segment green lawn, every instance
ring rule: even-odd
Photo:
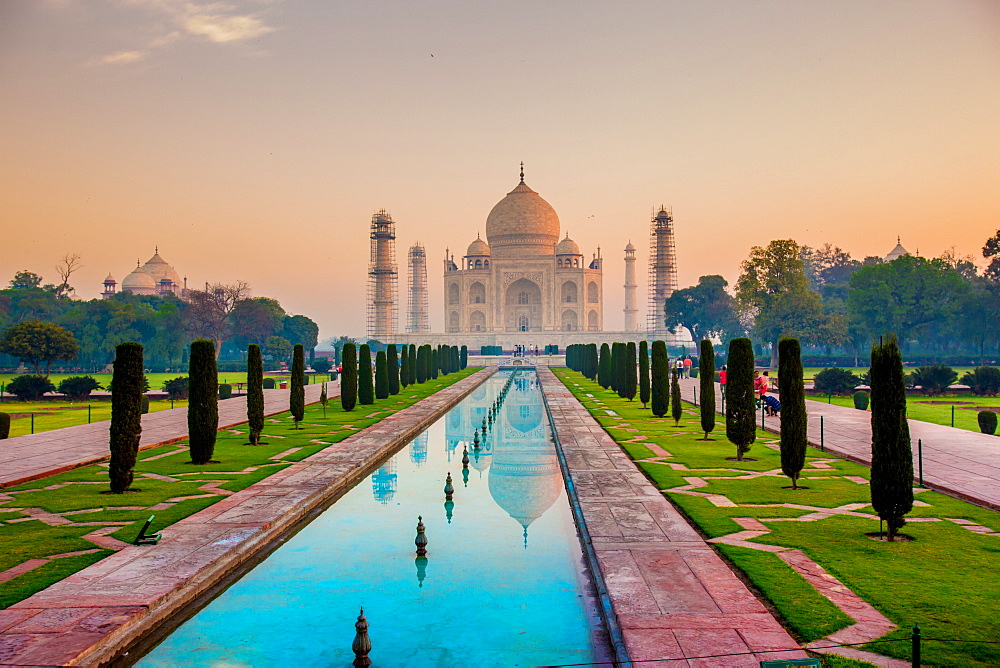
[[[110,420],[111,408],[110,400],[96,400],[78,402],[58,401],[41,401],[35,402],[7,401],[0,405],[0,411],[20,416],[12,419],[10,438],[32,433],[32,419],[30,414],[34,412],[34,433],[38,433],[97,421]],[[188,401],[150,400],[150,413],[188,405]]]
[[[812,381],[817,373],[826,367],[805,367],[803,371],[803,376],[806,381]],[[965,373],[973,371],[975,366],[952,366],[951,368],[957,373],[960,379]],[[867,365],[862,367],[837,367],[843,368],[859,376],[861,376],[870,369]],[[908,373],[917,367],[910,365],[906,365],[903,370]]]
[[[107,386],[113,376],[109,373],[82,373],[58,374],[54,373],[49,376],[50,381],[57,386],[61,380],[73,376],[92,376],[103,387]],[[171,379],[188,375],[186,371],[167,373],[147,373],[146,376],[149,382],[150,390],[161,390],[164,382]],[[247,374],[243,372],[219,372],[219,382],[232,384],[246,381]],[[320,382],[329,380],[329,374],[308,374],[311,378],[311,382]],[[13,378],[20,374],[0,374],[0,384],[6,385]],[[289,373],[266,372],[265,376],[283,377],[287,379]],[[4,402],[17,399],[4,392]],[[27,373],[34,373],[30,368]]]
[[[968,520],[1000,533],[1000,514],[933,492],[923,491],[910,517],[934,518],[939,521],[909,522],[902,532],[914,538],[912,542],[889,544],[868,539],[864,533],[878,530],[878,519],[838,515],[815,521],[785,521],[767,522],[767,518],[798,518],[813,511],[779,505],[791,503],[824,509],[850,504],[866,504],[857,512],[872,514],[868,486],[844,477],[869,478],[868,468],[809,448],[801,482],[810,489],[793,491],[780,471],[780,456],[773,435],[761,432],[748,455],[758,461],[734,462],[735,448],[725,440],[725,424],[717,424],[711,441],[701,441],[697,408],[687,404],[679,428],[670,418],[656,419],[636,401],[628,402],[572,371],[557,368],[556,373],[618,442],[640,438],[671,453],[669,458],[656,456],[654,449],[635,442],[622,445],[660,489],[668,490],[686,485],[685,478],[700,477],[709,484],[695,491],[725,496],[737,504],[759,504],[764,507],[716,507],[707,498],[669,491],[665,494],[711,538],[743,530],[732,518],[757,518],[772,531],[753,542],[799,548],[901,628],[883,638],[900,642],[872,643],[865,649],[898,658],[909,659],[909,628],[919,623],[924,635],[923,662],[929,666],[1000,666],[1000,644],[986,644],[1000,638],[1000,618],[994,613],[1000,596],[1000,579],[994,577],[1000,555],[1000,535],[974,533],[949,519]],[[720,549],[774,604],[800,639],[811,641],[852,624],[849,618],[774,554],[743,547],[720,545]],[[933,639],[982,641],[944,644]],[[860,665],[833,660],[827,666]],[[604,409],[612,409],[622,420],[606,415]],[[685,465],[689,470],[675,470],[676,465]]]
[[[978,411],[987,407],[1000,407],[1000,397],[980,397],[973,395],[966,394],[962,395],[946,395],[931,397],[920,395],[908,395],[907,400],[907,416],[912,419],[979,432],[977,417]],[[811,400],[831,403],[839,406],[854,407],[853,400],[850,396],[845,397],[807,396]],[[951,421],[954,413],[954,425]]]
[[[107,464],[88,466],[1,491],[11,499],[0,503],[0,572],[29,560],[94,549],[96,545],[82,537],[103,527],[84,523],[101,522],[114,531],[108,535],[130,543],[147,517],[155,512],[155,532],[226,497],[216,490],[238,491],[328,446],[345,438],[477,371],[470,369],[403,389],[399,394],[370,406],[359,405],[351,412],[342,411],[339,399],[331,400],[325,416],[320,404],[309,405],[300,430],[296,430],[288,412],[266,418],[262,446],[247,446],[246,425],[220,431],[214,457],[220,463],[197,467],[190,466],[184,441],[140,452],[133,486],[142,491],[116,496],[99,494],[107,489]],[[101,549],[91,554],[58,558],[37,569],[0,584],[0,608],[4,608],[112,553]],[[26,512],[5,509],[43,509],[71,522],[53,526],[27,517]],[[173,503],[162,510],[150,511],[151,505]],[[170,480],[143,477],[147,474],[170,476]]]

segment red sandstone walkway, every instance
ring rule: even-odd
[[[109,420],[86,425],[82,425],[7,439],[0,448],[0,489],[100,461],[109,458]],[[187,437],[187,407],[145,414],[142,418],[141,450]],[[246,396],[241,396],[219,402],[219,429],[225,428],[246,421]],[[288,410],[289,390],[264,390],[266,416]],[[321,384],[313,384],[305,387],[306,404],[318,401],[321,390]],[[339,383],[330,383],[327,388],[331,398],[339,396]]]
[[[739,667],[756,668],[762,660],[808,658],[793,639],[718,556],[626,456],[623,451],[547,367],[537,369],[581,504],[591,538],[631,660],[644,666]]]
[[[918,438],[923,444],[923,479],[926,486],[980,505],[1000,510],[1000,438],[993,436],[911,419],[909,423],[914,457],[914,475],[918,474]],[[820,416],[823,416],[823,441],[826,449],[835,454],[867,465],[871,464],[871,439],[870,412],[814,401],[807,401],[809,443],[820,447]],[[697,379],[682,379],[682,392],[685,400],[693,400]],[[779,419],[765,418],[765,428],[776,433],[780,430]],[[718,383],[716,384],[717,406],[721,408]]]

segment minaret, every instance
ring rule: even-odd
[[[408,255],[408,265],[409,269],[408,284],[409,299],[407,325],[406,331],[410,333],[422,333],[430,331],[428,311],[428,299],[426,253],[425,249],[420,242],[416,242],[410,249]]]
[[[625,294],[624,317],[624,331],[629,332],[637,331],[636,289],[637,289],[635,268],[636,258],[635,254],[636,250],[630,240],[625,249],[625,277],[624,290]]]
[[[665,339],[673,334],[665,327],[665,302],[677,288],[676,259],[672,211],[662,206],[651,222],[649,270],[649,306],[647,314],[647,333],[655,339]]]
[[[397,292],[398,274],[395,258],[395,225],[388,213],[383,208],[373,215],[370,230],[371,245],[370,254],[368,297],[368,337],[389,343],[397,332]]]

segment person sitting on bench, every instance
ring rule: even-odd
[[[766,415],[773,416],[777,416],[781,408],[780,401],[775,397],[771,395],[763,395],[763,408]]]

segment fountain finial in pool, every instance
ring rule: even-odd
[[[363,610],[362,606],[356,624],[356,636],[352,644],[352,649],[356,656],[352,665],[356,668],[366,668],[371,666],[371,661],[368,655],[372,648],[372,644],[368,632],[368,623]]]
[[[463,445],[463,454],[462,459],[463,469],[467,470],[470,462],[468,451],[467,447]],[[466,478],[467,480],[467,473]]]
[[[416,550],[416,554],[419,556],[425,556],[427,552],[426,547],[428,543],[428,540],[425,534],[425,527],[422,521],[422,516],[418,516],[417,533],[415,540]]]
[[[446,483],[444,489],[445,497],[447,501],[451,501],[453,497],[454,491],[453,480],[449,471],[446,478]]]

